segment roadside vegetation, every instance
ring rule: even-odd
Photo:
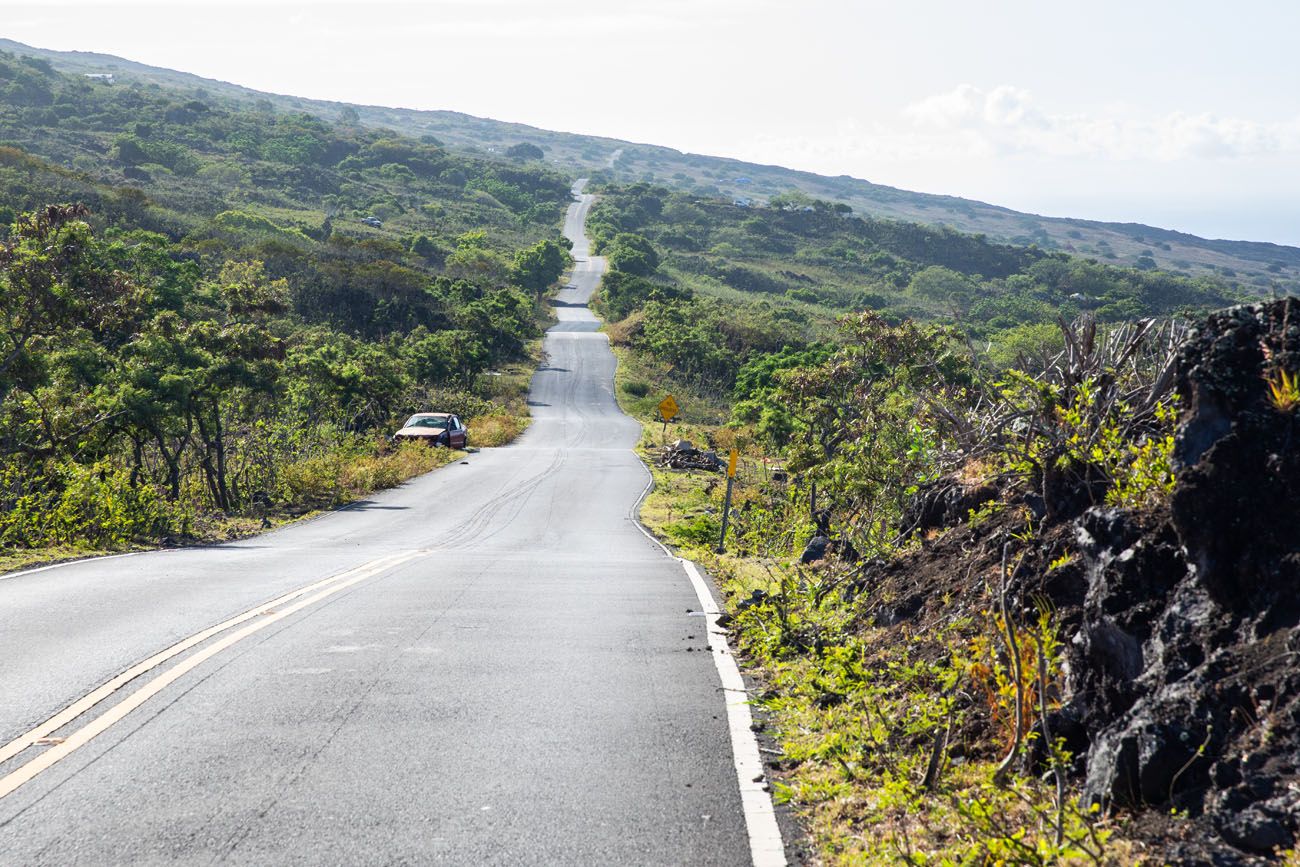
[[[570,181],[536,164],[451,155],[436,142],[362,129],[348,116],[335,120],[227,105],[205,93],[110,85],[55,73],[44,62],[0,55],[0,417],[0,568],[51,556],[237,535],[395,484],[448,460],[442,452],[390,448],[385,437],[408,412],[435,408],[465,417],[475,446],[503,445],[527,425],[526,387],[539,347],[542,296],[569,265],[567,243],[558,234]]]
[[[1294,304],[1278,302],[1212,321],[1195,351],[1190,326],[1236,294],[1229,284],[1104,265],[915,226],[857,221],[825,202],[760,212],[639,186],[607,190],[591,219],[596,241],[612,265],[598,299],[621,357],[617,396],[646,425],[641,450],[657,479],[641,515],[654,532],[712,570],[727,597],[727,627],[755,677],[769,733],[779,750],[775,796],[793,807],[809,831],[814,856],[830,863],[928,864],[1187,863],[1282,853],[1294,845],[1296,819],[1281,794],[1248,833],[1233,827],[1237,762],[1256,767],[1294,742],[1293,696],[1250,715],[1222,707],[1222,675],[1200,669],[1207,625],[1174,596],[1204,592],[1194,567],[1217,508],[1195,475],[1239,449],[1262,467],[1272,446],[1234,444],[1206,454],[1175,454],[1179,433],[1198,429],[1197,375],[1240,384],[1239,411],[1259,418],[1261,444],[1293,437]],[[1252,639],[1224,638],[1254,617],[1295,626],[1295,613],[1273,573],[1295,547],[1283,473],[1253,482],[1278,515],[1253,542],[1275,553],[1226,581],[1253,600],[1237,613],[1215,613],[1219,658],[1253,658]],[[668,469],[678,437],[722,457],[734,446],[742,455],[725,554],[717,554],[726,481],[718,471]],[[1252,691],[1282,675],[1285,654],[1240,675],[1229,689]],[[667,390],[684,409],[666,428],[653,414]],[[1267,793],[1285,793],[1290,771],[1278,770],[1255,780]],[[1264,347],[1229,361],[1227,346]]]
[[[1185,316],[1221,307],[1243,296],[1243,288],[1221,280],[1118,267],[1029,247],[995,244],[982,237],[929,226],[854,217],[844,206],[792,194],[774,199],[767,208],[740,208],[722,201],[639,184],[605,189],[588,220],[596,251],[607,256],[611,266],[596,303],[609,323],[612,341],[661,366],[675,388],[688,388],[734,407],[738,422],[761,423],[762,397],[780,371],[806,367],[824,360],[836,338],[839,316],[870,309],[887,321],[948,324],[976,365],[1007,370],[1022,355],[1032,357],[1064,347],[1058,321],[1087,316],[1103,324],[1128,322],[1144,317]]]

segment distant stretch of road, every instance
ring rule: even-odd
[[[0,579],[0,745],[0,849],[0,864],[256,863],[261,864],[745,864],[751,859],[723,695],[696,595],[681,566],[638,530],[631,512],[649,477],[632,452],[639,426],[618,410],[612,392],[613,356],[586,304],[605,265],[588,251],[582,225],[592,197],[579,195],[566,221],[577,264],[530,392],[534,424],[514,446],[468,454],[460,462],[343,510],[239,543],[96,560]]]

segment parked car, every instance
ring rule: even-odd
[[[409,418],[400,430],[393,435],[393,441],[422,441],[429,445],[465,449],[468,443],[468,429],[463,426],[457,416],[447,413],[417,413]]]
[[[361,221],[364,224],[373,228],[382,228],[382,223],[378,218],[371,216],[363,217]]]

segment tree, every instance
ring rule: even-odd
[[[433,240],[424,234],[419,234],[411,241],[410,250],[414,255],[418,256],[428,262],[434,262],[442,257],[442,251]]]
[[[461,246],[451,253],[445,261],[445,274],[454,279],[462,279],[483,285],[498,286],[508,280],[509,265],[501,255],[484,247],[474,246]]]
[[[650,242],[643,236],[631,233],[619,233],[605,245],[604,252],[612,269],[640,276],[649,276],[657,269],[660,261],[658,253]]]
[[[346,430],[361,431],[386,422],[399,406],[411,385],[410,360],[418,351],[403,357],[386,346],[360,341],[347,336],[327,331],[315,331],[305,336],[289,355],[288,366],[295,378],[290,391],[294,402],[303,408],[307,416],[319,422],[331,421]]]
[[[960,307],[964,307],[977,288],[971,279],[960,273],[941,266],[929,266],[917,272],[912,278],[909,285],[910,292],[933,300],[948,303]]]
[[[651,300],[664,301],[682,300],[687,302],[693,298],[693,291],[688,287],[656,282],[624,271],[612,270],[602,279],[600,285],[600,305],[603,313],[612,320],[622,320]]]
[[[513,159],[526,160],[540,160],[544,158],[544,151],[539,147],[530,143],[519,143],[508,148],[505,153],[509,157]]]
[[[121,135],[116,138],[114,144],[114,151],[117,159],[127,165],[132,166],[151,161],[149,155],[143,143],[136,135]]]
[[[53,346],[84,331],[101,340],[111,339],[141,312],[146,294],[123,274],[106,265],[101,247],[83,218],[89,213],[82,205],[53,206],[21,218],[13,225],[11,238],[0,246],[0,403],[15,388],[33,388],[42,378],[42,361]]]
[[[519,251],[516,255],[509,271],[509,279],[512,284],[529,291],[540,298],[551,285],[555,283],[569,265],[571,258],[567,250],[556,241],[548,239]]]
[[[792,423],[782,434],[791,434],[787,467],[818,486],[819,496],[845,522],[859,551],[876,550],[887,541],[908,497],[933,466],[930,456],[948,442],[948,414],[935,409],[951,402],[958,402],[971,381],[969,361],[954,331],[907,320],[895,326],[874,311],[845,316],[840,323],[841,347],[822,364],[811,368],[793,368],[779,377],[773,401],[785,407]]]
[[[420,327],[410,334],[404,346],[403,354],[409,360],[414,377],[423,385],[442,385],[450,383],[469,386],[490,361],[490,353],[477,334],[468,330],[459,329],[429,333]]]

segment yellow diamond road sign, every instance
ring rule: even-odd
[[[677,414],[679,410],[678,405],[672,396],[668,395],[658,406],[659,411],[662,417],[665,422],[672,420]]]

